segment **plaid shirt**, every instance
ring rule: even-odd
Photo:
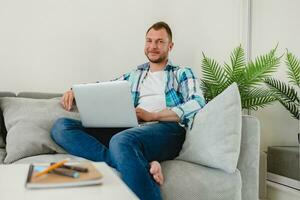
[[[202,92],[200,89],[199,84],[191,69],[187,67],[180,67],[174,65],[169,61],[164,69],[166,77],[165,80],[166,86],[165,90],[166,106],[169,110],[170,109],[175,112],[180,118],[180,124],[191,129],[193,124],[194,117],[201,108],[205,105],[205,101],[203,97]],[[137,107],[139,100],[141,84],[146,77],[150,68],[149,62],[136,67],[138,68],[114,80],[125,80],[131,82],[131,89],[132,97],[134,102],[134,106]]]

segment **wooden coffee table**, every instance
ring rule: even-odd
[[[108,165],[103,162],[97,162],[93,163],[96,167],[103,175],[103,184],[101,185],[82,187],[65,188],[45,189],[25,189],[25,182],[29,166],[29,164],[22,164],[0,165],[0,199],[3,200],[71,200],[115,200],[134,200],[138,199],[136,196]]]

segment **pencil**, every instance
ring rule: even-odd
[[[51,165],[42,171],[34,175],[34,177],[38,177],[47,173],[61,166],[68,161],[69,161],[69,159],[65,159],[65,160],[60,161],[52,165]]]

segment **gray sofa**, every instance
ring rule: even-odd
[[[238,161],[237,170],[231,174],[217,169],[211,168],[193,163],[175,159],[175,160],[166,161],[162,163],[163,171],[165,175],[165,182],[161,188],[164,199],[169,200],[195,200],[233,200],[237,199],[248,200],[258,200],[259,160],[259,144],[260,132],[259,123],[257,119],[251,116],[242,116],[242,130],[241,147]],[[57,161],[69,156],[71,155],[60,153],[52,154],[37,155],[20,159],[12,163],[22,163],[45,162]],[[24,92],[15,95],[14,93],[4,92],[0,92],[0,97],[8,96],[12,96],[28,98],[46,99],[61,96],[58,94]],[[5,138],[5,130],[2,112],[0,113],[1,127],[1,137]],[[4,158],[6,155],[6,151],[5,146],[0,149],[0,163],[3,163]],[[84,160],[82,158],[71,156],[75,160]]]

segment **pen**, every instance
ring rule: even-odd
[[[69,165],[63,165],[59,167],[62,168],[73,170],[80,172],[84,172],[84,173],[88,172],[88,168],[79,166]],[[52,166],[54,163],[51,163]]]
[[[56,174],[70,177],[75,178],[79,178],[80,176],[79,172],[75,172],[77,171],[61,168],[57,168],[52,171],[52,172]]]
[[[65,159],[65,160],[60,161],[52,165],[51,165],[42,171],[34,175],[34,177],[38,177],[47,173],[61,166],[68,161],[69,161],[69,159]]]
[[[26,183],[29,183],[30,182],[34,167],[32,164],[30,164],[29,169],[28,175],[27,176]]]

